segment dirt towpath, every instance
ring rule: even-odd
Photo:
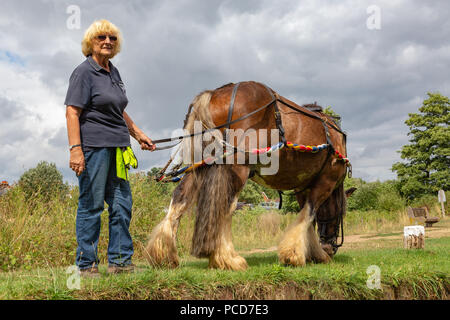
[[[391,242],[393,247],[398,246],[402,247],[403,243],[403,231],[398,231],[394,232],[385,234],[381,233],[363,234],[357,235],[346,235],[344,239],[344,244],[342,248],[343,250],[350,249],[355,249],[363,247],[379,247],[379,241],[387,242]],[[444,226],[435,226],[433,227],[425,228],[425,239],[433,238],[450,237],[450,227]],[[249,254],[267,252],[277,251],[277,247],[275,246],[269,248],[263,249],[254,249],[249,251],[241,252],[241,254]]]

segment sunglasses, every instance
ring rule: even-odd
[[[110,40],[111,41],[116,41],[117,39],[117,37],[115,36],[100,35],[96,37],[101,41],[107,40],[106,39],[108,36]]]

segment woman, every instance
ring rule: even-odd
[[[141,149],[153,151],[156,147],[152,142],[136,125],[124,110],[128,102],[124,86],[118,70],[110,61],[120,50],[122,41],[119,29],[108,20],[100,20],[93,23],[87,30],[82,41],[82,52],[88,58],[74,70],[71,76],[65,102],[70,154],[70,168],[78,175],[80,193],[76,221],[76,233],[78,246],[76,256],[76,264],[83,276],[98,276],[98,262],[97,247],[100,231],[100,216],[104,208],[104,200],[108,204],[109,218],[108,273],[133,271],[131,260],[134,250],[129,228],[132,206],[131,190],[128,181],[117,177],[116,168],[116,147],[130,147],[130,135],[140,143]]]

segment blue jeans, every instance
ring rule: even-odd
[[[76,223],[76,234],[78,246],[76,254],[76,265],[81,269],[97,266],[99,262],[97,251],[101,222],[101,214],[104,209],[104,202],[108,203],[109,219],[109,241],[107,254],[109,264],[123,266],[131,264],[131,258],[134,252],[132,240],[129,230],[132,208],[132,198],[129,182],[117,177],[116,172],[116,148],[94,148],[84,151],[85,161],[85,169],[79,177],[79,196]]]

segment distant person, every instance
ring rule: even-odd
[[[101,215],[104,209],[104,200],[108,204],[109,218],[108,273],[114,273],[135,271],[132,263],[133,245],[129,230],[132,208],[132,198],[130,186],[127,178],[118,178],[116,153],[130,146],[130,135],[139,142],[141,149],[153,151],[156,147],[124,110],[128,103],[125,87],[118,70],[110,61],[120,51],[122,40],[119,29],[107,20],[94,21],[86,31],[82,43],[82,52],[86,58],[72,73],[65,101],[67,126],[70,154],[70,168],[78,175],[79,187],[79,196],[76,220],[76,236],[77,240],[76,263],[83,276],[99,276],[97,247],[100,233]]]

